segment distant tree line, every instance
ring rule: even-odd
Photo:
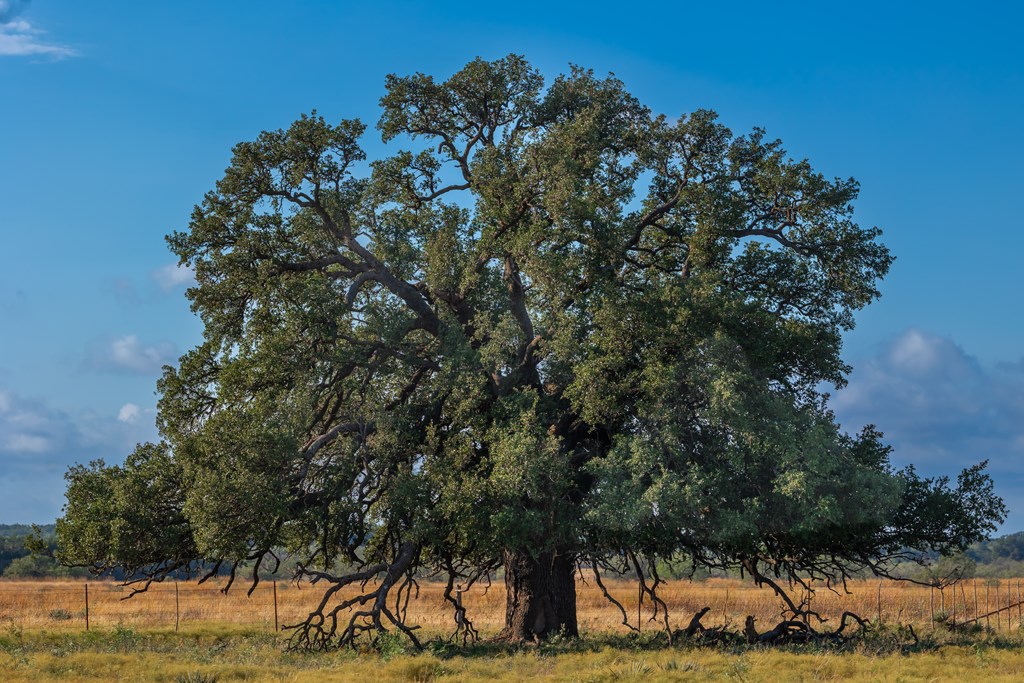
[[[70,569],[59,565],[52,556],[57,546],[54,525],[15,525],[0,525],[0,574],[5,578],[52,578],[88,575],[86,571],[81,569]]]
[[[995,579],[1024,577],[1024,532],[1018,532],[975,543],[963,552],[944,557],[933,554],[928,565],[923,567],[912,563],[905,563],[899,567],[898,575],[921,581],[935,580],[940,581],[948,581],[952,579]]]
[[[892,575],[919,581],[935,581],[944,582],[955,579],[999,579],[1024,577],[1024,532],[1016,532],[973,544],[964,552],[945,557],[935,553],[927,554],[922,557],[928,564],[924,566],[914,562],[905,562],[898,565]],[[663,562],[657,566],[660,576],[676,579],[689,579],[700,581],[715,577],[739,577],[739,571],[709,570],[702,568],[694,569],[684,564],[674,564]],[[868,573],[862,573],[862,577],[869,577]]]
[[[56,563],[52,556],[56,546],[54,525],[0,524],[0,576],[7,578],[51,578],[87,576],[89,571],[79,568],[69,569]],[[928,568],[912,565],[905,565],[903,575],[917,579],[926,579],[929,575],[944,576],[955,569],[962,578],[1003,578],[1024,576],[1024,532],[1017,532],[974,544],[964,553],[946,558],[933,557],[935,562]],[[691,574],[688,567],[682,565],[672,566],[665,564],[659,568],[662,576],[700,580],[727,573],[702,570]],[[260,572],[263,578],[289,579],[294,572],[294,561],[285,560],[277,572]],[[34,553],[33,548],[41,543],[41,547]]]
[[[70,568],[60,565],[54,558],[56,547],[55,525],[0,524],[0,577],[17,579],[85,577],[91,575],[87,568]],[[273,578],[286,579],[291,577],[295,570],[295,560],[285,559],[276,572],[260,571],[261,578],[268,579]],[[208,574],[211,567],[194,567],[192,572],[183,570],[168,578],[186,579]],[[104,575],[117,580],[123,580],[123,573],[115,571]]]

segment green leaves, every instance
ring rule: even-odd
[[[137,447],[121,467],[105,465],[102,460],[74,467],[65,475],[68,482],[67,501],[63,517],[57,521],[58,546],[56,555],[61,564],[90,567],[105,571],[121,568],[130,574],[154,566],[170,571],[189,566],[199,555],[193,541],[192,527],[183,513],[184,484],[181,471],[164,444],[145,444]]]
[[[879,433],[842,434],[820,393],[823,382],[841,387],[849,370],[840,357],[841,341],[857,310],[874,300],[892,259],[876,228],[863,229],[852,220],[857,181],[826,178],[758,130],[738,138],[705,109],[674,119],[652,114],[618,80],[575,67],[544,89],[542,77],[520,56],[474,61],[442,83],[426,75],[388,76],[378,129],[386,142],[408,146],[364,165],[359,121],[328,122],[315,113],[237,146],[225,175],[195,209],[188,228],[167,238],[173,251],[196,270],[197,286],[188,293],[205,326],[205,341],[161,379],[160,423],[167,445],[143,445],[124,467],[82,466],[69,473],[69,504],[60,526],[64,559],[107,567],[178,566],[191,560],[256,560],[282,546],[321,566],[386,560],[414,541],[416,562],[449,573],[494,567],[505,550],[591,558],[628,551],[724,566],[768,564],[777,575],[870,566],[905,547],[952,550],[983,536],[1006,512],[981,468],[965,471],[956,488],[891,469]]]
[[[388,76],[386,80],[387,93],[381,100],[383,114],[378,126],[386,142],[399,135],[441,137],[446,153],[457,158],[467,141],[475,137],[492,141],[499,128],[513,124],[523,127],[528,126],[543,79],[521,56],[510,55],[491,63],[477,58],[442,84],[437,84],[431,76],[420,74],[408,77]]]

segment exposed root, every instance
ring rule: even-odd
[[[421,644],[413,632],[420,627],[405,624],[407,606],[411,591],[416,587],[411,572],[418,549],[413,543],[405,542],[399,548],[394,561],[390,564],[381,563],[367,567],[362,571],[338,577],[322,572],[300,567],[298,576],[307,577],[314,583],[325,581],[331,583],[317,607],[301,622],[282,627],[293,632],[286,643],[289,650],[321,650],[355,645],[360,636],[387,632],[384,619],[407,636],[417,649],[422,649]],[[360,584],[361,592],[329,608],[330,602],[341,589],[355,583]],[[390,609],[387,604],[389,593],[399,581],[395,609]],[[383,578],[371,590],[367,587],[383,572]]]

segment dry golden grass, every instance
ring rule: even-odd
[[[226,594],[213,582],[201,585],[189,582],[154,584],[149,591],[125,600],[128,590],[113,582],[89,582],[89,613],[91,626],[174,627],[176,620],[182,627],[206,624],[235,624],[274,629],[274,588],[272,582],[263,582],[249,597],[245,585],[237,584]],[[975,594],[979,614],[1019,601],[1020,580],[1013,580],[966,582],[957,587],[955,607],[952,587],[942,592],[907,583],[887,581],[858,581],[849,583],[850,594],[817,588],[812,607],[833,622],[847,609],[871,620],[880,616],[884,623],[930,625],[933,612],[943,612],[959,621],[975,616]],[[727,623],[740,627],[746,615],[753,615],[762,629],[779,621],[782,604],[767,588],[757,589],[751,582],[734,579],[711,579],[702,582],[672,581],[659,591],[669,608],[672,627],[685,626],[691,615],[707,605],[711,610],[702,622],[707,626]],[[85,581],[0,581],[0,623],[65,630],[83,629],[85,625]],[[625,632],[621,614],[607,601],[592,580],[578,582],[578,615],[581,631],[593,633]],[[444,632],[454,627],[452,611],[443,600],[443,585],[423,581],[417,598],[409,603],[409,619],[429,632]],[[483,635],[492,634],[500,628],[504,614],[504,587],[499,582],[487,589],[475,587],[463,595],[471,619]],[[282,625],[298,622],[321,597],[321,587],[280,582],[277,586],[278,623]],[[613,596],[621,602],[631,625],[638,624],[636,584],[625,580],[605,582]],[[1023,609],[1016,607],[988,619],[991,628],[1018,629]],[[649,621],[649,603],[645,603],[640,624],[646,630],[660,627]]]
[[[406,641],[395,637],[381,653],[344,651],[306,655],[283,652],[281,636],[273,633],[273,587],[268,582],[249,597],[237,587],[224,596],[215,586],[178,585],[179,634],[175,632],[175,592],[173,584],[162,584],[130,600],[120,600],[126,592],[114,583],[89,582],[91,631],[84,631],[85,582],[28,582],[0,581],[0,677],[7,683],[26,681],[156,681],[167,683],[210,681],[292,682],[335,681],[573,681],[593,683],[621,681],[883,681],[890,682],[943,681],[1001,683],[1024,680],[1024,658],[1017,609],[1000,616],[1001,629],[972,633],[952,632],[940,627],[922,629],[920,645],[908,646],[906,636],[888,628],[874,629],[866,640],[838,650],[822,647],[779,649],[755,647],[696,647],[686,641],[672,648],[645,623],[645,635],[625,635],[617,613],[592,584],[579,586],[579,619],[590,638],[513,649],[485,644],[463,648],[432,640],[425,654],[402,653]],[[662,591],[673,613],[673,625],[683,625],[695,610],[709,605],[708,626],[728,621],[738,626],[745,614],[755,614],[763,625],[775,623],[781,606],[776,598],[744,581],[715,579],[699,583],[673,582]],[[881,583],[882,621],[925,624],[931,616],[930,590],[911,584]],[[813,606],[830,618],[847,609],[874,619],[878,610],[879,582],[851,583],[849,596],[819,590]],[[410,605],[410,618],[423,625],[428,637],[451,632],[452,618],[442,599],[442,586],[424,582],[419,598]],[[467,592],[464,600],[484,635],[497,631],[503,613],[504,587]],[[318,587],[278,584],[278,608],[281,624],[293,621],[308,611],[321,594]],[[634,584],[621,580],[608,585],[635,622],[637,602]],[[964,597],[973,616],[974,583],[967,583],[958,594],[958,612],[962,619]],[[999,583],[1000,605],[1016,598],[1016,579]],[[978,582],[979,609],[984,610],[986,584]],[[990,607],[996,607],[996,585],[988,586]],[[947,611],[953,610],[950,588],[944,597]],[[936,611],[943,601],[935,595]]]

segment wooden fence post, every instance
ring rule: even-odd
[[[178,581],[176,579],[174,584],[175,592],[175,632],[177,633],[179,630],[180,614],[179,591]]]
[[[990,617],[990,611],[989,590],[990,586],[987,580],[985,584],[986,610],[986,628],[991,628]]]
[[[278,610],[277,587],[277,582],[275,579],[273,582],[273,592],[274,614],[274,630],[276,634],[279,630],[278,615]]]
[[[979,607],[977,585],[977,579],[975,578],[973,582],[974,594],[975,618],[975,623],[978,623],[979,614]]]
[[[963,583],[960,584],[961,589],[961,593],[963,608],[963,618],[966,622],[969,609],[966,594]]]
[[[934,596],[934,584],[931,584],[929,598],[930,596],[930,622],[932,630],[934,630],[935,626]]]
[[[89,598],[89,587],[88,583],[85,583],[85,624],[87,632],[90,628]]]

